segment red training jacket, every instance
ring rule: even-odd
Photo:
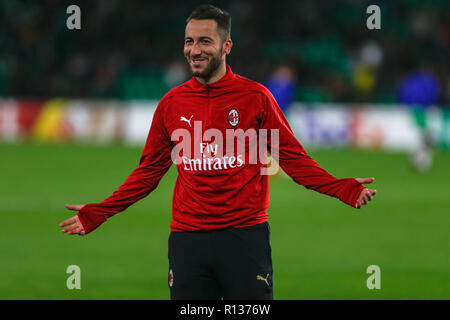
[[[78,216],[87,234],[95,229],[113,215],[122,211],[154,190],[173,162],[171,156],[175,145],[181,141],[185,143],[184,149],[178,148],[177,166],[178,176],[173,195],[171,231],[202,231],[227,228],[248,227],[268,220],[267,210],[269,203],[269,181],[267,175],[261,175],[260,170],[266,166],[261,161],[249,163],[250,143],[244,144],[237,138],[234,153],[225,155],[225,142],[221,152],[219,142],[202,136],[207,129],[217,129],[208,131],[227,137],[227,129],[241,129],[245,132],[258,132],[262,129],[271,130],[276,129],[279,134],[279,145],[273,147],[272,154],[278,154],[280,166],[295,182],[308,188],[337,198],[351,206],[355,206],[360,193],[365,188],[354,179],[337,179],[320,167],[306,152],[295,136],[277,103],[269,91],[262,85],[233,73],[227,64],[227,74],[217,82],[206,85],[193,78],[168,92],[160,101],[155,113],[139,165],[119,188],[110,196],[100,203],[86,205],[79,211]],[[179,134],[190,134],[193,139],[178,139]],[[267,151],[271,152],[270,130]],[[240,153],[235,151],[242,145],[246,146]]]

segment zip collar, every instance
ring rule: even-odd
[[[229,65],[227,63],[226,68],[226,73],[222,78],[217,81],[213,83],[208,84],[204,84],[200,82],[193,76],[191,80],[192,80],[192,85],[194,89],[200,90],[204,90],[219,89],[229,85],[230,82],[235,76],[231,69]]]

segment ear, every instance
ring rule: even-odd
[[[233,44],[231,39],[227,39],[224,44],[223,47],[223,53],[227,55],[230,54],[232,46],[233,46]]]

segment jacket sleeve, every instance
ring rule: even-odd
[[[320,166],[314,159],[309,156],[304,148],[296,138],[285,117],[274,98],[268,91],[263,95],[262,107],[262,128],[268,130],[268,150],[275,159],[278,160],[280,166],[296,183],[304,186],[309,189],[337,198],[349,205],[355,207],[358,198],[361,192],[365,187],[352,178],[338,179],[330,174]],[[278,129],[279,144],[270,139],[271,135],[269,130]]]
[[[163,122],[162,109],[161,102],[156,109],[142,155],[140,159],[139,166],[133,171],[122,185],[110,196],[101,202],[85,205],[77,214],[84,228],[86,235],[98,227],[110,217],[117,213],[121,212],[137,201],[145,197],[156,188],[161,179],[171,166],[172,162],[171,158],[172,142]]]

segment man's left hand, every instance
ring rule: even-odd
[[[355,206],[358,209],[360,209],[362,205],[367,205],[369,201],[371,201],[375,195],[377,190],[365,188],[360,194]],[[362,184],[368,184],[372,183],[375,179],[373,178],[356,178],[355,180]]]

